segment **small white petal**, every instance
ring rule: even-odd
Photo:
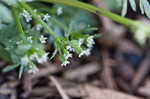
[[[74,49],[70,46],[66,46],[66,49],[71,52],[72,51],[74,51]]]
[[[62,14],[63,12],[61,7],[60,6],[57,10],[57,14],[58,16]]]
[[[64,56],[66,60],[72,57],[72,54],[68,52],[65,54],[64,55]]]
[[[37,58],[37,62],[39,63],[43,63],[48,61],[48,57],[49,53],[46,53],[44,54],[40,57]]]
[[[51,16],[47,13],[48,14],[44,15],[43,21],[48,21]]]
[[[24,67],[25,66],[29,63],[29,58],[26,56],[25,56],[21,58],[21,63]]]
[[[65,66],[71,62],[67,61],[64,61],[61,65],[61,66]]]
[[[42,43],[46,43],[47,37],[45,37],[42,35],[41,34],[40,41]]]
[[[32,53],[34,54],[30,55],[29,59],[34,60],[38,58],[38,57],[37,53]]]
[[[79,55],[79,57],[82,57],[84,55],[88,56],[92,53],[91,52],[90,53],[91,49],[85,49],[87,50],[83,50]]]
[[[29,11],[23,10],[22,16],[24,16],[26,20],[26,22],[30,22],[32,20],[32,16],[27,12]]]
[[[84,39],[80,38],[82,39],[79,39],[78,46],[81,47],[81,46],[84,42]]]
[[[34,74],[40,71],[39,70],[35,65],[33,68],[28,70],[28,73],[33,73]]]
[[[87,38],[87,44],[88,42],[87,46],[88,48],[92,48],[95,43],[94,40],[94,36],[91,36]]]
[[[32,43],[33,42],[32,37],[33,36],[29,36],[28,38],[27,36],[27,40],[31,41],[29,42]]]
[[[40,31],[42,29],[42,25],[41,24],[37,24],[36,26],[36,30]]]

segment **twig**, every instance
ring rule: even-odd
[[[140,67],[135,75],[135,76],[132,82],[132,86],[136,89],[140,83],[141,83],[148,73],[150,68],[150,61],[149,60],[150,56],[148,54],[141,64]]]
[[[117,87],[114,80],[112,76],[112,68],[111,70],[112,63],[109,58],[108,51],[105,50],[107,49],[103,49],[103,53],[102,51],[103,55],[103,62],[104,68],[102,76],[104,80],[105,84],[106,82],[106,87],[113,89],[116,89]]]
[[[59,83],[56,79],[55,77],[51,76],[50,77],[51,81],[54,83],[58,91],[62,97],[64,99],[70,99],[66,94],[65,92]]]

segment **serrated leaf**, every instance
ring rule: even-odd
[[[121,15],[124,16],[125,16],[127,12],[128,0],[122,0],[122,8]]]
[[[143,2],[145,13],[148,18],[150,18],[150,5],[148,1],[147,0],[143,0]]]
[[[129,0],[129,2],[133,11],[136,11],[136,5],[135,0]]]
[[[15,65],[10,65],[5,68],[1,71],[6,72],[7,72],[12,70],[18,67],[20,65],[18,64],[13,64]]]
[[[141,13],[144,14],[144,9],[143,0],[140,0],[139,6],[140,6]]]

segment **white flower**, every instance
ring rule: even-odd
[[[28,71],[28,73],[33,73],[34,74],[38,72],[40,70],[35,66],[33,66],[31,70],[30,68]]]
[[[87,44],[88,42],[87,46],[88,48],[92,48],[93,46],[94,43],[95,45],[94,39],[93,41],[94,36],[91,36],[87,38]]]
[[[88,49],[84,52],[86,52],[85,55],[88,56],[91,54],[91,49]]]
[[[16,44],[19,45],[20,43],[20,41],[17,41]]]
[[[66,49],[71,52],[72,51],[74,51],[74,49],[70,46],[66,46]]]
[[[26,21],[26,22],[30,22],[32,20],[32,16],[25,10],[24,9],[22,15],[25,17]]]
[[[37,9],[32,10],[35,12],[37,12]]]
[[[29,58],[26,56],[25,56],[21,58],[21,63],[24,67],[25,66],[29,63]]]
[[[84,55],[88,56],[92,53],[91,52],[90,53],[91,49],[85,49],[87,50],[83,50],[79,55],[79,57],[80,57]]]
[[[45,37],[42,35],[41,34],[40,41],[42,43],[46,43],[47,37]]]
[[[48,61],[48,54],[50,53],[45,53],[41,56],[37,56],[39,55],[36,53],[32,53],[34,54],[30,55],[29,59],[30,57],[30,60],[35,60],[39,63],[43,63]]]
[[[67,61],[64,61],[61,65],[61,66],[65,66],[70,63],[70,62],[66,60]]]
[[[27,40],[31,41],[29,42],[32,43],[33,42],[32,37],[33,36],[29,36],[28,38],[27,36]]]
[[[81,47],[81,46],[84,42],[84,39],[82,37],[80,40],[79,38],[78,46]]]
[[[68,52],[65,54],[64,55],[64,56],[66,60],[72,57],[72,54]]]
[[[21,41],[17,41],[16,44],[18,45],[24,42],[22,41],[24,40],[19,40]]]
[[[50,53],[44,53],[42,56],[37,58],[37,62],[39,63],[43,63],[48,61],[48,54]]]
[[[57,10],[57,14],[58,16],[62,14],[63,12],[61,7],[60,6]]]
[[[43,21],[48,21],[51,16],[47,13],[48,14],[44,15]]]
[[[42,29],[42,25],[41,24],[37,24],[36,26],[36,30],[40,31]]]
[[[38,58],[38,57],[37,53],[32,53],[34,54],[30,55],[29,59],[32,60],[34,60]]]

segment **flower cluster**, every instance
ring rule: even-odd
[[[16,30],[16,27],[15,28],[11,34],[9,30],[6,36],[7,37],[2,37],[7,33],[0,33],[0,37],[6,39],[1,41],[2,45],[6,46],[5,47],[5,49],[10,55],[10,59],[13,64],[14,62],[13,66],[16,68],[18,65],[19,69],[19,75],[22,74],[23,69],[27,70],[29,74],[30,73],[35,73],[39,71],[39,70],[36,65],[36,63],[41,64],[49,61],[49,52],[45,52],[45,43],[49,44],[50,43],[46,41],[51,41],[54,45],[54,51],[50,59],[54,58],[57,53],[61,62],[61,66],[66,66],[70,63],[70,59],[74,56],[72,55],[77,54],[79,58],[85,55],[85,56],[89,56],[90,55],[93,44],[95,44],[94,40],[94,36],[91,36],[88,34],[77,33],[81,31],[79,28],[79,31],[71,25],[67,25],[72,23],[70,23],[66,24],[60,21],[59,16],[60,18],[62,14],[65,7],[60,6],[55,10],[53,11],[57,11],[55,13],[43,11],[37,10],[36,6],[34,11],[33,9],[24,2],[31,2],[35,0],[23,0],[23,2],[20,0],[18,4],[21,8],[16,9],[17,7],[12,10],[16,11],[21,12],[19,17],[14,15],[16,24],[20,24]],[[82,29],[82,32],[84,32],[84,29]],[[63,34],[61,34],[57,32],[61,32]],[[13,68],[11,67],[11,69],[15,69]],[[34,18],[34,20],[31,19]],[[7,27],[6,30],[8,30]],[[7,69],[10,70],[10,68]],[[24,19],[26,20],[21,20]]]
[[[31,73],[36,73],[34,72],[39,70],[37,70],[38,68],[37,67],[33,65],[34,63],[33,62],[36,62],[41,64],[47,62],[48,61],[48,57],[49,53],[44,51],[43,47],[42,49],[38,48],[34,48],[28,45],[25,45],[21,48],[28,49],[26,52],[26,53],[22,58],[21,56],[20,62],[22,66],[27,67],[27,70],[30,71],[30,74],[32,70],[33,72]],[[32,66],[31,64],[32,63]],[[31,68],[32,67],[34,68]]]
[[[60,49],[63,49],[61,53],[64,53],[61,55],[60,53],[60,59],[62,62],[61,66],[65,66],[69,64],[70,64],[70,63],[69,59],[72,58],[74,52],[75,53],[79,54],[78,56],[79,58],[83,56],[84,55],[89,56],[91,52],[91,50],[93,46],[93,44],[95,44],[94,40],[94,36],[89,36],[81,38],[79,36],[79,39],[73,39],[69,41],[65,41],[63,46],[64,47]]]
[[[21,15],[25,17],[26,21],[26,22],[30,22],[32,19],[32,15],[30,15],[28,11],[24,10],[23,9],[23,13]]]

